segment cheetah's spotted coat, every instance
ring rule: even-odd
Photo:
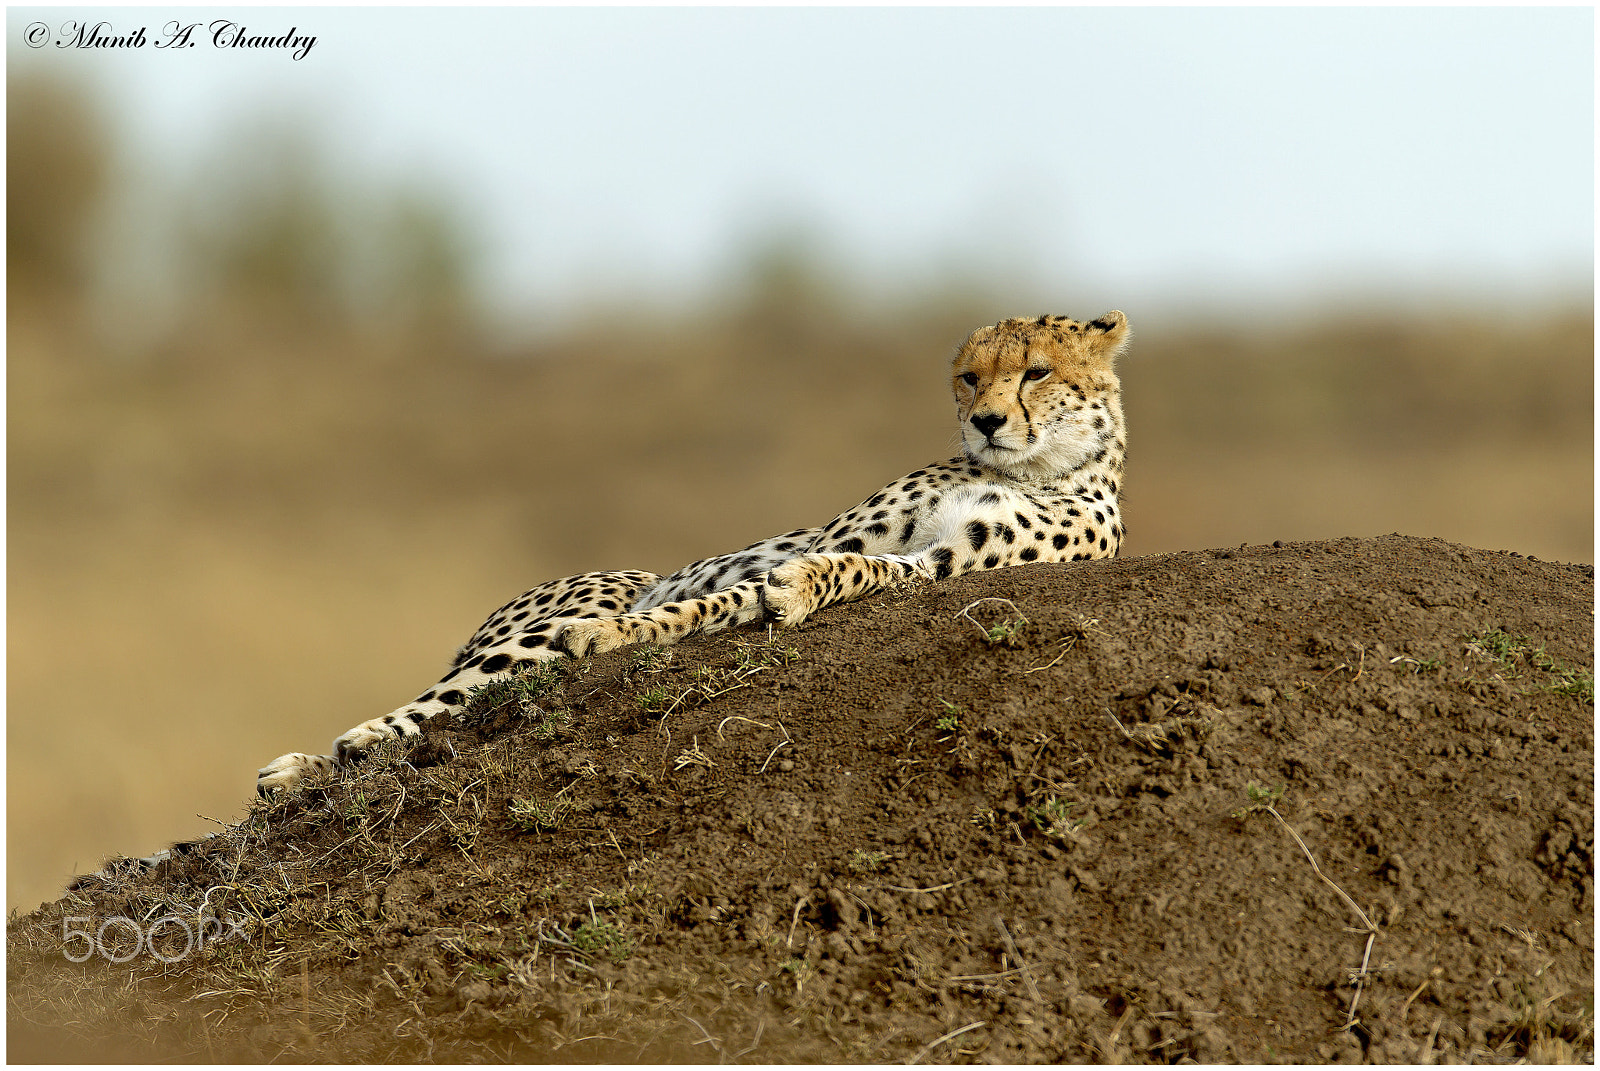
[[[664,579],[648,572],[592,572],[539,585],[496,610],[460,650],[442,681],[391,714],[356,726],[335,740],[333,756],[286,754],[259,770],[257,788],[264,794],[352,761],[384,739],[418,734],[422,721],[462,706],[471,690],[530,661],[583,656],[638,642],[672,643],[696,631],[712,631],[765,617],[781,625],[796,625],[824,606],[861,597],[911,578],[935,579],[1030,562],[1068,561],[1116,556],[1123,533],[1118,505],[1126,436],[1114,361],[1130,337],[1126,317],[1115,310],[1086,323],[1059,316],[1007,320],[971,333],[956,353],[950,375],[962,432],[963,455],[913,471],[821,527],[797,530],[695,563]]]

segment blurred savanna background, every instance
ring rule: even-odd
[[[489,611],[534,582],[592,568],[671,569],[792,527],[819,523],[957,444],[944,363],[968,330],[1011,314],[1127,312],[1136,334],[1122,371],[1131,437],[1125,554],[1399,531],[1567,561],[1593,561],[1592,13],[1586,9],[620,10],[247,10],[250,32],[316,34],[311,51],[217,49],[206,32],[189,52],[56,46],[74,19],[157,38],[172,12],[14,8],[7,11],[8,905],[28,910],[110,854],[143,854],[242,815],[257,766],[287,750],[324,751],[334,735],[415,695]]]

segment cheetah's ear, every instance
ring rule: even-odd
[[[1103,314],[1087,324],[1085,335],[1092,351],[1113,361],[1125,348],[1131,337],[1131,330],[1126,317],[1121,311],[1113,310]]]

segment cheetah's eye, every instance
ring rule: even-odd
[[[970,387],[976,385],[979,378],[976,373],[969,372],[963,374],[959,377],[961,381]]]
[[[1041,367],[1036,368],[1031,368],[1026,371],[1024,378],[1029,381],[1039,381],[1051,374],[1052,369]]]

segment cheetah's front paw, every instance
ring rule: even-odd
[[[786,562],[770,570],[765,579],[761,591],[762,604],[767,616],[782,626],[795,626],[806,620],[820,605],[818,594],[821,588],[814,571],[808,564],[805,558],[801,557]]]
[[[586,618],[573,621],[562,628],[553,640],[552,646],[563,651],[575,659],[616,649],[633,641],[628,631],[616,624],[614,618]]]
[[[259,770],[256,785],[257,793],[264,798],[274,791],[292,788],[308,777],[320,773],[326,773],[334,769],[334,760],[328,756],[315,756],[298,753],[290,753],[277,758]]]

